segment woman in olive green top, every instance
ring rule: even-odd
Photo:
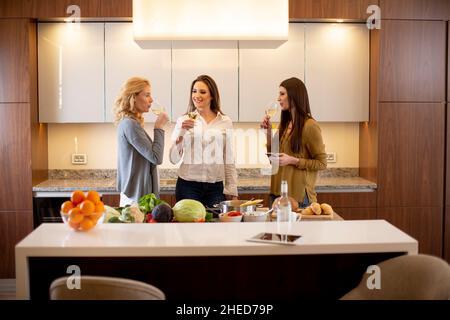
[[[308,98],[307,90],[303,82],[297,78],[290,78],[280,83],[278,101],[281,107],[281,117],[279,129],[272,138],[279,142],[279,153],[270,160],[279,160],[279,168],[276,174],[272,175],[270,192],[271,196],[271,202],[280,195],[280,186],[282,180],[287,180],[289,188],[289,196],[297,200],[301,207],[306,207],[311,203],[317,201],[315,187],[318,171],[325,169],[327,165],[325,147],[323,142],[320,128],[317,122],[312,118]],[[272,125],[268,116],[266,115],[261,124],[262,128],[267,129],[267,150],[271,153],[272,129]]]

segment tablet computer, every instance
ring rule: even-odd
[[[299,235],[282,234],[276,233],[271,233],[263,232],[265,233],[260,233],[253,237],[249,239],[246,241],[257,242],[270,243],[274,244],[295,245],[297,240],[302,237]]]

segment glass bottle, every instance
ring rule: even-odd
[[[291,212],[292,210],[290,201],[288,195],[288,184],[286,180],[281,181],[281,196],[278,200],[276,205],[277,211],[277,221],[281,222],[284,221],[289,221]]]

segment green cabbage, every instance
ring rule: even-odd
[[[205,221],[206,210],[202,203],[198,201],[189,199],[185,199],[177,202],[173,208],[173,212],[175,219],[179,222],[201,222]]]

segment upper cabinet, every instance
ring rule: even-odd
[[[39,122],[104,122],[104,23],[84,23],[78,24],[56,23],[40,23],[38,27],[38,49],[39,97]]]
[[[92,122],[112,122],[114,103],[125,81],[133,75],[150,79],[152,97],[163,105],[173,121],[186,112],[191,95],[190,88],[192,81],[201,74],[208,74],[217,82],[223,112],[236,122],[260,122],[268,103],[277,99],[279,85],[285,78],[296,77],[304,81],[308,90],[313,117],[320,121],[359,122],[368,120],[369,88],[369,32],[364,24],[312,24],[290,23],[288,41],[262,46],[259,42],[243,41],[192,41],[160,43],[151,48],[142,48],[135,43],[131,23],[84,23],[78,24],[56,23],[40,23],[38,31],[39,69],[39,102],[41,122],[71,122],[75,123]],[[145,116],[147,122],[155,121],[155,116],[148,112]],[[279,111],[274,118],[275,122],[279,120]]]
[[[370,15],[366,13],[368,5],[378,5],[378,0],[289,0],[289,17],[291,21],[310,19],[341,19],[364,20]]]
[[[262,120],[266,107],[269,103],[277,100],[279,88],[279,85],[285,78],[296,77],[304,81],[304,24],[291,23],[289,26],[289,36],[288,41],[276,48],[271,48],[263,49],[255,47],[253,42],[249,41],[239,41],[239,121],[244,122],[258,122]],[[280,110],[272,120],[276,122],[279,120]]]
[[[321,121],[363,122],[369,120],[369,31],[364,24],[305,24],[305,82],[308,92],[312,115],[316,120]]]
[[[425,20],[450,20],[450,1],[446,0],[434,0],[430,1],[420,0],[380,0],[380,7],[382,14],[382,19],[402,19]]]
[[[172,110],[172,121],[186,112],[190,97],[190,87],[193,80],[198,76],[204,74],[211,76],[216,82],[220,94],[221,106],[222,111],[234,121],[238,121],[238,53],[237,42],[233,41],[203,42],[190,42],[174,41],[172,47],[172,93],[173,97]]]
[[[170,115],[171,111],[171,46],[169,42],[164,49],[161,45],[158,49],[143,49],[137,45],[133,38],[132,23],[106,23],[105,28],[105,113],[107,122],[114,121],[113,110],[115,100],[120,93],[121,88],[128,78],[136,76],[145,78],[149,80],[151,85],[151,92],[153,99],[157,101],[165,107],[167,113]],[[145,114],[146,123],[154,121],[156,117],[150,112]]]

